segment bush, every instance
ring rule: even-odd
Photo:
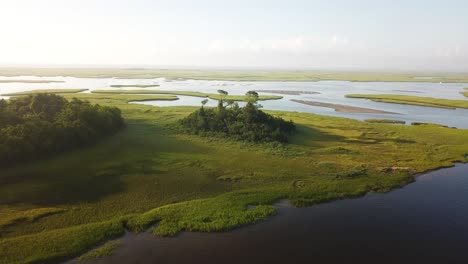
[[[286,121],[281,118],[270,115],[260,110],[257,103],[258,93],[251,91],[246,94],[248,98],[246,106],[242,108],[236,103],[232,102],[224,102],[223,97],[228,93],[224,91],[219,91],[221,96],[217,108],[203,108],[207,101],[202,101],[202,107],[180,121],[182,127],[191,133],[198,134],[214,134],[226,136],[239,140],[254,142],[270,142],[274,141],[281,142],[288,142],[288,135],[295,131],[295,124],[291,121]]]
[[[47,156],[94,142],[101,138],[114,133],[125,126],[119,109],[114,107],[105,107],[98,105],[92,105],[88,102],[75,99],[68,101],[61,96],[48,94],[38,94],[38,95],[15,98],[8,100],[0,100],[0,164],[10,164],[20,161],[38,159],[36,158]]]

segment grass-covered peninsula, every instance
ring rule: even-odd
[[[411,96],[405,95],[377,94],[349,94],[345,96],[349,98],[354,98],[367,99],[378,102],[413,105],[443,108],[468,108],[468,100],[456,100],[446,99],[427,97]]]
[[[78,93],[83,92],[89,90],[87,89],[35,89],[35,90],[19,92],[11,93],[5,93],[0,95],[3,96],[24,96],[28,95],[45,94],[57,94],[74,93]]]
[[[148,84],[150,85],[142,84],[131,84],[129,85],[110,85],[110,87],[115,88],[145,88],[158,87],[161,85],[157,84]]]
[[[53,157],[0,169],[0,213],[3,219],[0,225],[0,263],[58,263],[69,258],[81,256],[100,244],[105,247],[87,255],[105,255],[117,244],[104,244],[123,235],[126,229],[135,232],[150,230],[157,235],[168,236],[183,231],[222,231],[261,221],[275,214],[276,210],[272,204],[279,199],[289,199],[296,207],[362,195],[370,191],[385,192],[411,182],[414,174],[441,167],[450,166],[457,161],[465,162],[468,148],[468,134],[466,130],[429,126],[408,126],[362,122],[348,119],[293,112],[264,111],[274,116],[293,121],[297,131],[289,136],[288,143],[282,144],[277,142],[255,143],[228,138],[201,136],[178,130],[180,122],[200,107],[156,107],[127,103],[137,96],[148,98],[154,95],[105,94],[62,94],[70,100],[75,97],[104,106],[119,107],[127,127],[114,135],[91,145]]]
[[[217,100],[221,99],[222,95],[218,93],[208,93],[192,91],[165,90],[93,90],[92,93],[103,94],[163,94],[178,95],[199,97],[212,99]],[[245,101],[246,99],[245,95],[227,95],[224,99],[228,100],[239,101]],[[259,95],[257,100],[273,100],[282,99],[282,96],[270,95]]]

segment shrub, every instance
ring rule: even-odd
[[[180,121],[180,123],[184,129],[191,133],[198,134],[214,134],[251,142],[270,142],[274,141],[281,142],[287,142],[289,134],[295,131],[295,126],[292,121],[286,121],[281,118],[270,115],[260,110],[260,106],[257,104],[258,94],[252,91],[247,92],[247,102],[246,106],[242,108],[235,102],[224,102],[223,98],[227,95],[227,92],[220,90],[220,98],[217,108],[205,108],[206,100],[202,101],[202,107]]]

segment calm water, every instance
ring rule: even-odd
[[[459,128],[468,128],[468,109],[444,109],[372,102],[368,100],[344,98],[344,95],[351,93],[376,94],[400,94],[464,100],[467,98],[460,93],[468,84],[412,83],[384,82],[357,82],[335,81],[307,82],[239,82],[191,80],[181,81],[167,81],[163,78],[151,79],[76,78],[72,77],[38,77],[25,76],[21,77],[0,77],[2,79],[60,80],[65,83],[42,83],[36,84],[14,83],[0,83],[0,94],[5,93],[48,88],[75,88],[102,89],[112,89],[109,85],[118,84],[160,84],[160,87],[150,89],[197,91],[215,93],[219,89],[225,90],[232,94],[244,94],[249,90],[283,90],[316,92],[320,94],[284,95],[282,100],[265,101],[261,102],[265,109],[305,112],[344,117],[362,120],[370,118],[386,118],[403,120],[409,122],[431,122]],[[400,114],[374,114],[344,113],[336,112],[330,108],[305,105],[289,101],[292,99],[305,100],[348,105],[369,108],[398,113]],[[202,98],[186,96],[180,96],[178,101],[152,101],[139,103],[157,106],[170,106],[185,105],[200,106]],[[216,106],[216,101],[210,100],[209,105]]]
[[[173,238],[159,238],[149,234],[134,235],[128,233],[122,240],[123,244],[114,255],[91,263],[203,263],[207,264],[248,263],[414,263],[468,263],[468,164],[428,173],[417,178],[416,182],[405,187],[386,194],[370,194],[361,198],[344,200],[300,209],[288,207],[285,203],[279,204],[279,214],[264,222],[235,230],[231,232],[215,233],[183,233]]]

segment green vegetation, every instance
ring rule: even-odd
[[[18,97],[8,101],[0,100],[0,164],[4,165],[26,160],[35,160],[58,153],[92,143],[123,128],[124,124],[119,108],[96,105],[92,105],[88,102],[74,99],[69,102],[61,96],[49,94],[39,94],[32,96]]]
[[[431,126],[439,127],[448,128],[448,126],[432,123],[422,122],[421,122],[412,122],[411,125],[416,126],[420,126],[424,125]]]
[[[463,89],[466,90],[462,92],[463,95],[467,97],[468,97],[468,88]]]
[[[110,85],[110,87],[117,88],[129,88],[133,87],[138,88],[143,88],[158,87],[161,85],[157,84],[146,85],[140,84],[135,84],[133,85]]]
[[[385,119],[366,119],[365,122],[372,123],[378,123],[395,124],[404,124],[407,122],[399,120]]]
[[[246,93],[247,105],[241,109],[238,104],[232,101],[227,100],[228,95],[227,91],[219,90],[220,98],[217,109],[203,107],[208,101],[207,99],[203,100],[201,108],[182,119],[180,123],[185,130],[191,133],[206,135],[215,135],[253,142],[269,142],[274,141],[283,142],[287,142],[289,135],[296,130],[292,121],[288,122],[279,117],[275,117],[260,110],[257,103],[258,97],[258,93],[254,91],[250,91]]]
[[[90,260],[112,255],[113,254],[115,249],[121,245],[121,242],[117,240],[113,240],[115,241],[110,241],[99,247],[95,249],[90,251],[83,255],[79,257],[79,260]]]
[[[345,96],[351,98],[356,98],[369,99],[373,101],[400,104],[405,104],[412,105],[433,107],[444,108],[468,108],[468,100],[455,100],[426,97],[413,96],[401,95],[379,94],[349,94]]]
[[[177,80],[180,79],[211,80],[238,81],[307,81],[336,80],[362,82],[421,82],[468,83],[468,74],[464,73],[413,73],[389,72],[329,71],[298,70],[294,71],[280,70],[206,70],[146,69],[114,69],[92,68],[88,69],[80,68],[4,68],[0,68],[0,76],[45,76],[49,77],[56,76],[67,76],[87,78],[111,78],[134,79],[145,79],[164,78]]]
[[[26,210],[22,211],[10,210],[6,213],[6,217],[2,217],[0,220],[0,227],[5,227],[17,224],[20,222],[24,222],[27,221],[32,222],[41,218],[54,214],[60,213],[65,211],[65,209],[59,208],[35,208],[37,209]]]
[[[109,104],[116,103],[141,102],[141,101],[170,100],[178,100],[178,96],[168,95],[138,95],[116,94],[98,94],[82,93],[77,94],[61,94],[68,98],[75,98],[83,100],[88,100],[92,102],[100,102]]]
[[[74,93],[78,93],[83,92],[89,90],[87,89],[40,89],[36,90],[28,91],[12,93],[0,94],[3,96],[24,96],[28,95],[45,94],[59,94]]]
[[[217,137],[206,137],[178,132],[174,127],[184,118],[196,111],[198,107],[154,107],[137,104],[128,104],[129,97],[138,95],[63,94],[67,98],[83,96],[92,103],[120,108],[126,121],[126,128],[98,143],[48,159],[26,163],[7,168],[2,166],[0,176],[0,214],[3,219],[19,212],[41,208],[62,208],[62,212],[41,217],[33,221],[20,221],[0,227],[0,263],[57,263],[72,257],[77,257],[89,250],[123,234],[126,227],[138,232],[148,229],[159,235],[171,235],[181,231],[215,231],[226,230],[260,221],[274,214],[276,210],[271,204],[280,199],[289,199],[296,207],[362,195],[369,191],[384,192],[404,185],[413,180],[412,174],[450,165],[457,161],[466,162],[468,143],[468,130],[425,126],[399,126],[293,112],[264,111],[268,114],[295,122],[297,132],[289,137],[288,144],[257,143],[253,144]]]
[[[220,100],[222,95],[216,94],[199,92],[191,91],[181,91],[159,90],[93,90],[92,93],[103,94],[162,94],[181,95],[208,98],[215,100]],[[228,95],[223,99],[227,100],[240,101],[245,101],[246,97],[242,95]],[[268,95],[261,95],[263,96],[258,96],[258,100],[275,100],[284,98],[282,96]]]
[[[124,229],[121,220],[113,220],[98,223],[76,226],[64,229],[59,229],[32,234],[23,236],[4,239],[0,240],[0,263],[16,264],[25,263],[59,263],[65,260],[71,256],[77,256],[83,253],[90,248],[104,242],[109,239],[123,235]]]
[[[46,80],[16,80],[9,79],[11,80],[0,80],[0,83],[63,83],[64,81]]]

